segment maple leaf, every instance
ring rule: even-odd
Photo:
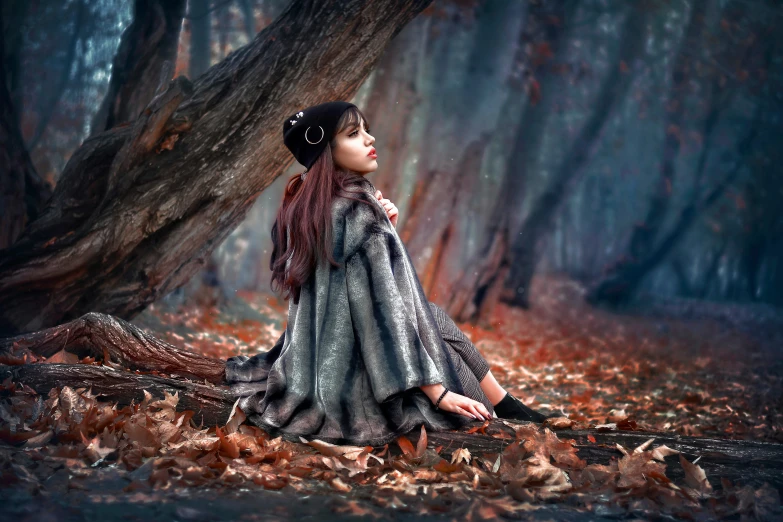
[[[627,454],[618,462],[618,468],[620,473],[620,477],[617,483],[617,487],[641,487],[645,485],[647,478],[644,476],[654,472],[663,475],[665,471],[665,465],[651,461],[651,451],[643,451],[639,453],[636,452]]]
[[[454,464],[458,463],[463,460],[466,464],[470,464],[471,455],[469,450],[466,448],[459,448],[452,453],[451,463]]]

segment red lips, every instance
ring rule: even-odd
[[[375,147],[374,149],[373,147],[370,152],[369,151],[368,156],[377,156]]]

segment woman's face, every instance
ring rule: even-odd
[[[363,175],[376,171],[378,167],[374,146],[375,138],[369,134],[368,129],[364,121],[362,120],[360,127],[355,126],[345,129],[335,137],[335,143],[332,153],[334,161],[337,165]]]

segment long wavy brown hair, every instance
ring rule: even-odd
[[[332,151],[336,144],[336,136],[344,130],[363,121],[369,130],[363,114],[358,108],[350,107],[341,116],[332,140],[308,171],[303,182],[301,173],[291,177],[286,186],[282,202],[271,230],[273,246],[269,267],[272,272],[270,286],[274,292],[282,291],[284,300],[294,297],[294,303],[298,305],[301,286],[311,277],[319,261],[326,258],[333,267],[342,266],[333,258],[332,245],[333,234],[331,213],[333,200],[341,197],[361,202],[370,206],[379,218],[383,220],[383,212],[380,207],[364,200],[350,196],[360,192],[363,186],[369,188],[371,184],[363,175],[343,168],[334,163]]]

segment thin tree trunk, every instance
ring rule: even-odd
[[[685,105],[690,77],[688,73],[689,57],[686,51],[698,41],[705,24],[704,20],[707,4],[703,2],[698,2],[693,5],[687,26],[681,41],[673,69],[671,86],[667,105],[668,117],[665,123],[665,138],[662,165],[659,176],[648,205],[647,215],[640,224],[635,225],[624,257],[632,264],[645,259],[653,248],[670,206],[673,189],[676,164],[684,132],[682,125],[686,110]],[[627,291],[611,296],[612,302],[625,300],[631,295]],[[591,303],[611,298],[600,291],[591,297]],[[622,266],[622,262],[614,264],[618,267]]]
[[[109,89],[91,123],[91,136],[111,128],[120,123],[134,120],[153,98],[160,81],[161,69],[166,62],[176,63],[180,30],[186,6],[186,0],[134,0],[134,20],[123,33],[119,47],[112,63],[112,74],[109,84]]]
[[[738,175],[743,164],[744,157],[748,154],[759,131],[762,103],[758,102],[749,131],[738,145],[737,158],[734,165],[720,182],[704,194],[702,185],[706,170],[709,149],[722,110],[729,105],[737,91],[732,89],[713,103],[703,127],[704,144],[696,169],[695,180],[688,199],[672,228],[656,245],[655,241],[661,233],[665,211],[668,207],[668,198],[661,197],[661,190],[671,191],[672,176],[676,157],[670,153],[666,154],[660,182],[669,189],[662,189],[660,184],[650,203],[646,222],[635,228],[626,255],[616,262],[606,276],[591,286],[586,295],[587,302],[594,304],[623,305],[630,301],[646,276],[673,250],[701,213],[711,206]],[[703,24],[703,4],[696,4],[695,10],[690,20],[683,49],[693,44],[691,40],[701,33],[692,26]],[[672,148],[679,149],[679,140],[676,145],[667,139],[666,151]],[[719,76],[712,83],[712,93],[718,90]],[[769,62],[772,47],[768,45],[764,55]],[[757,48],[750,45],[746,50],[746,57]],[[681,56],[686,53],[682,49]]]
[[[26,148],[19,126],[19,108],[15,107],[10,93],[7,87],[6,68],[4,64],[0,68],[0,174],[0,239],[0,250],[7,248],[21,236],[27,224],[37,218],[45,202],[51,197],[52,189],[37,173]],[[0,10],[0,56],[6,57],[4,45],[5,37],[3,33],[4,21]],[[13,63],[18,62],[18,55],[9,61]],[[18,47],[12,50],[14,54],[19,51]]]
[[[618,55],[614,61],[615,65],[604,80],[596,99],[593,111],[573,143],[567,155],[553,176],[552,180],[534,203],[530,212],[517,235],[513,239],[511,269],[506,283],[504,300],[515,306],[525,307],[529,306],[529,288],[538,258],[539,244],[549,229],[558,208],[589,158],[590,151],[602,128],[615,106],[623,100],[633,80],[632,72],[623,72],[623,66],[629,67],[642,51],[646,35],[645,24],[645,9],[632,6],[618,43]]]
[[[84,21],[87,15],[87,7],[85,0],[81,0],[74,5],[75,16],[73,31],[67,44],[66,55],[57,85],[51,87],[48,98],[44,101],[43,106],[38,109],[38,113],[40,117],[33,134],[28,144],[28,148],[31,152],[35,149],[44,133],[48,124],[55,112],[58,103],[63,94],[66,90],[70,79],[72,66],[75,60],[77,44],[82,35]]]
[[[669,231],[646,257],[640,260],[624,264],[621,268],[600,282],[588,292],[586,299],[590,304],[608,303],[613,304],[624,303],[634,294],[644,277],[666,257],[686,234],[697,218],[717,200],[737,177],[743,165],[743,159],[748,153],[759,130],[758,115],[757,111],[756,121],[752,124],[751,129],[739,145],[738,157],[732,169],[725,175],[723,180],[715,185],[703,198],[690,202],[682,209],[678,218]]]
[[[724,252],[728,244],[728,240],[724,238],[719,249],[715,252],[705,273],[698,291],[696,297],[703,299],[707,296],[710,287],[713,282],[718,271],[718,268]]]
[[[180,76],[154,98],[132,126],[119,126],[86,140],[69,160],[44,215],[29,226],[13,247],[0,253],[0,335],[8,336],[54,326],[95,310],[129,320],[155,300],[185,283],[246,215],[260,193],[293,161],[279,138],[279,123],[296,111],[329,98],[351,99],[391,38],[432,0],[365,2],[361,0],[297,0],[249,45],[233,52],[230,59],[214,66],[192,83]]]
[[[492,210],[488,223],[488,230],[482,235],[485,239],[484,247],[478,249],[461,276],[453,283],[446,309],[450,316],[461,322],[479,322],[486,327],[510,269],[511,217],[521,205],[524,198],[527,175],[539,151],[544,129],[551,113],[551,104],[559,77],[552,72],[545,72],[545,60],[534,59],[528,66],[535,84],[543,86],[531,94],[516,130],[515,137],[498,194],[499,200]],[[571,3],[571,10],[562,9],[559,4],[553,12],[551,5],[530,5],[525,29],[520,32],[520,48],[542,39],[556,57],[560,55],[568,34],[563,25],[575,6]],[[551,16],[557,16],[561,21],[560,25],[548,23]]]
[[[209,0],[189,0],[188,18],[190,23],[191,34],[190,45],[190,57],[188,73],[191,80],[199,78],[206,70],[210,68],[211,60],[211,24],[212,14]]]
[[[242,13],[242,19],[244,27],[248,40],[252,41],[256,35],[255,24],[255,15],[253,7],[254,2],[251,0],[239,0],[238,4]]]

